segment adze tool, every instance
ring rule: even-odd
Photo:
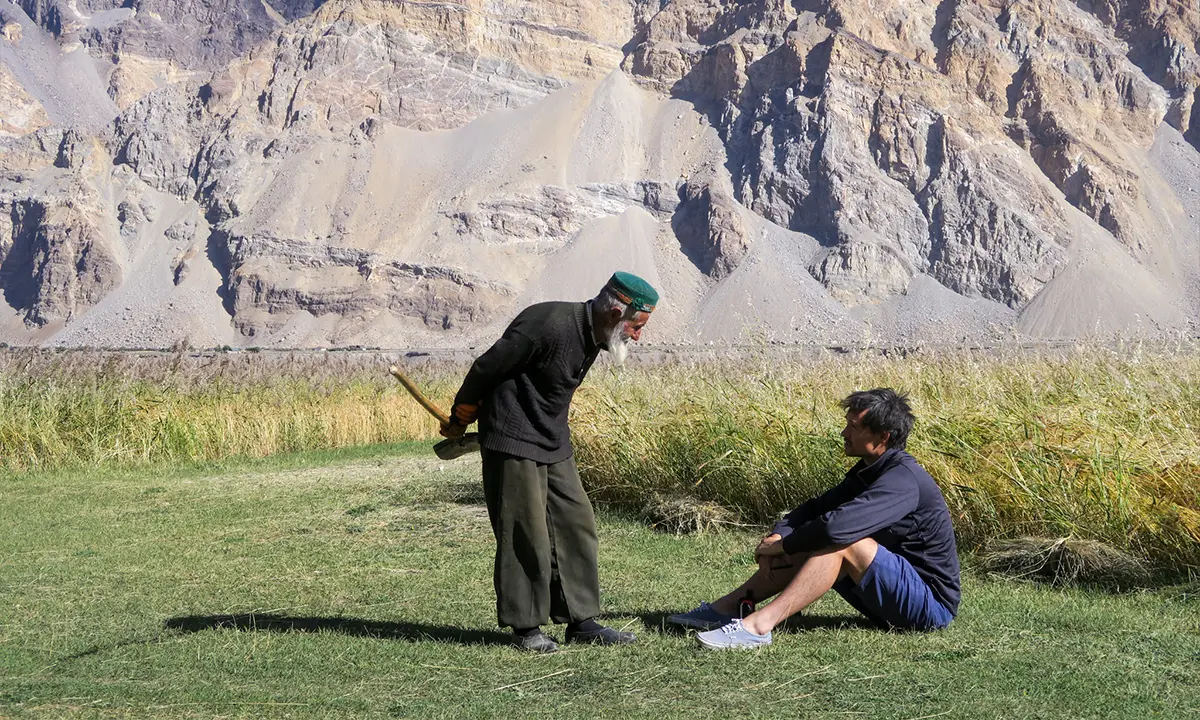
[[[433,449],[438,458],[445,460],[451,460],[480,450],[478,432],[465,433],[459,438],[447,439],[437,443]],[[422,393],[412,380],[396,364],[389,367],[390,373],[399,381],[418,403],[444,425],[449,424],[449,417]]]

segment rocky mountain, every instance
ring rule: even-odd
[[[908,343],[1195,334],[1200,330],[1200,12],[1175,1],[829,0],[578,0],[430,2],[403,0],[207,0],[186,5],[170,0],[12,0],[0,6],[0,341],[62,345],[151,346],[184,342],[196,345],[459,347],[488,342],[524,303],[589,297],[615,268],[638,271],[662,289],[664,299],[645,339],[650,342]]]

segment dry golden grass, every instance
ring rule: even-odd
[[[25,350],[0,353],[0,469],[37,470],[86,465],[130,465],[211,460],[238,456],[263,457],[284,452],[338,448],[436,437],[437,425],[386,372],[389,357],[340,353],[298,355],[269,353],[218,354],[207,356],[76,352],[50,353]],[[429,384],[431,395],[445,402],[454,390],[446,380]]]
[[[837,482],[850,463],[841,453],[839,400],[854,390],[888,385],[908,393],[919,419],[908,447],[943,487],[964,549],[976,549],[990,539],[1030,536],[1095,540],[1152,563],[1177,569],[1200,564],[1200,355],[1192,347],[1150,352],[1136,347],[1117,351],[1096,349],[1051,353],[974,354],[965,352],[907,357],[835,357],[804,363],[781,363],[769,357],[728,366],[681,366],[595,373],[576,398],[573,429],[580,463],[596,497],[637,506],[656,496],[718,502],[750,521],[764,522]]]

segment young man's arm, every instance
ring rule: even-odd
[[[817,551],[828,547],[849,545],[895,523],[910,513],[918,506],[919,494],[910,472],[904,468],[896,468],[883,474],[859,495],[797,527],[782,542],[782,551],[787,554]]]
[[[846,486],[846,480],[843,481],[821,495],[810,499],[787,514],[777,522],[769,535],[777,535],[781,538],[786,538],[797,528],[836,508],[852,498],[852,494]]]
[[[501,338],[474,361],[455,397],[451,415],[451,422],[464,427],[477,420],[480,402],[497,386],[523,369],[536,352],[536,343],[526,335],[510,326]]]

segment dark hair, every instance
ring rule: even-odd
[[[840,403],[843,408],[856,413],[867,410],[861,422],[875,433],[889,432],[888,448],[903,450],[906,446],[907,439],[915,421],[915,417],[907,400],[907,396],[888,388],[878,388],[870,390],[854,392]]]

